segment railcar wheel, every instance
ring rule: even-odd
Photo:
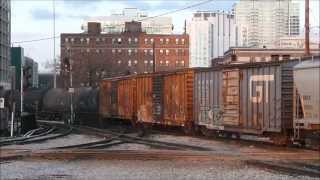
[[[185,126],[183,128],[184,133],[188,135],[195,135],[195,131],[193,123],[190,122],[190,123],[185,124]]]
[[[211,130],[210,130],[204,126],[201,126],[200,128],[201,134],[205,136],[205,137],[209,137],[213,135],[212,134]]]
[[[136,128],[138,132],[138,136],[141,137],[145,136],[146,134],[146,129],[143,123],[139,122],[137,123],[136,124]]]
[[[272,142],[273,143],[277,145],[283,146],[284,145],[288,145],[290,144],[290,140],[289,136],[288,136],[285,134],[272,134],[271,133],[270,138]]]

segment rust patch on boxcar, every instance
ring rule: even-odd
[[[230,70],[225,70],[223,73],[223,97],[224,107],[223,124],[228,125],[238,126],[240,123],[240,116],[239,112],[240,98],[239,99],[240,93],[240,71],[237,69],[234,69]]]

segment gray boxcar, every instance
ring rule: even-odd
[[[194,118],[196,125],[209,129],[229,132],[255,134],[260,135],[264,133],[282,133],[292,129],[292,123],[294,111],[294,96],[293,73],[292,68],[295,63],[278,63],[260,63],[240,65],[234,65],[226,66],[221,69],[217,68],[196,71],[194,78]]]

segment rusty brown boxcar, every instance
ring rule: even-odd
[[[271,133],[283,133],[292,130],[292,125],[294,105],[294,89],[292,69],[294,63],[275,63],[261,63],[240,65],[226,66],[221,69],[213,69],[195,72],[195,79],[194,87],[195,91],[194,108],[194,118],[197,125],[203,126],[209,129],[220,130],[228,132],[256,134]]]
[[[131,120],[135,119],[136,113],[136,81],[135,76],[129,76],[117,80],[117,106],[118,110],[117,117],[123,119]]]
[[[110,118],[117,115],[117,108],[116,87],[116,83],[114,80],[110,79],[105,79],[100,82],[99,102],[99,113],[101,118]]]
[[[153,108],[155,105],[153,99],[153,91],[154,89],[152,85],[153,85],[153,79],[154,75],[150,74],[145,74],[141,75],[136,76],[136,97],[137,117],[137,121],[143,123],[156,123],[156,119],[154,116]]]
[[[137,116],[138,122],[164,125],[181,126],[185,127],[190,130],[192,126],[193,122],[192,113],[193,104],[192,100],[193,96],[193,69],[185,69],[172,72],[164,72],[156,73],[152,74],[140,75],[136,77],[137,87]]]
[[[184,126],[187,129],[191,129],[193,126],[193,78],[194,70],[190,69],[184,69],[186,70],[179,71],[172,73],[166,74],[163,78],[163,124],[170,125]]]
[[[127,76],[123,77],[110,78],[105,79],[100,82],[99,105],[99,113],[102,118],[115,118],[130,119],[130,120],[134,117],[135,113],[135,91],[136,85],[134,76]]]

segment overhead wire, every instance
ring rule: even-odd
[[[166,15],[172,14],[181,11],[192,8],[209,3],[210,2],[215,1],[213,0],[205,0],[207,1],[203,1],[195,4],[189,5],[185,7],[178,9],[170,11],[157,15],[140,19],[138,20],[139,22],[144,21],[148,19],[151,19],[159,17]],[[56,38],[60,38],[60,36],[54,36],[56,37],[51,37],[36,39],[21,41],[12,42],[12,44],[16,44],[27,43],[35,42],[49,40]]]

